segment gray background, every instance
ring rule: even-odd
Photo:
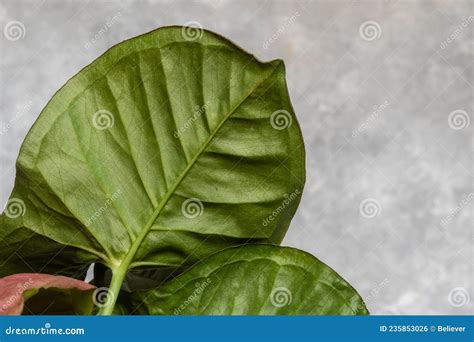
[[[161,26],[196,21],[204,27],[224,35],[263,60],[282,58],[286,63],[290,94],[304,134],[307,152],[307,182],[301,205],[284,243],[310,252],[334,268],[363,295],[372,314],[474,314],[472,196],[473,162],[472,125],[467,119],[473,119],[473,27],[473,1],[233,1],[223,0],[194,2],[176,1],[46,1],[0,0],[0,24],[2,30],[12,20],[20,21],[25,27],[25,37],[15,41],[7,40],[5,34],[0,35],[0,119],[2,126],[0,145],[1,203],[6,203],[14,182],[14,163],[25,134],[54,92],[83,67],[118,42]],[[380,206],[375,217],[364,217],[359,205],[367,198],[374,198]],[[450,112],[464,110],[463,129],[453,129],[448,120]],[[379,26],[373,40],[359,32],[366,21],[375,21]],[[109,29],[101,34],[100,29],[118,15]],[[385,103],[385,107],[373,114],[374,109]]]

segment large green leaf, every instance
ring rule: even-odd
[[[22,203],[26,209],[20,214],[2,218],[14,220],[1,236],[17,236],[17,230],[48,238],[58,253],[63,250],[56,245],[68,247],[71,258],[87,263],[96,260],[121,273],[130,267],[156,265],[177,267],[192,264],[210,254],[227,247],[250,241],[280,243],[299,202],[304,181],[304,149],[301,134],[288,97],[283,61],[262,63],[227,40],[211,32],[179,27],[166,27],[124,42],[112,48],[70,80],[50,101],[26,137],[18,158],[16,183],[10,200]]]
[[[136,308],[147,309],[150,314],[159,315],[299,315],[363,315],[369,314],[360,295],[341,277],[329,267],[308,253],[292,248],[267,245],[249,245],[240,247],[231,248],[211,256],[188,271],[159,288],[140,294],[135,294],[137,303]]]

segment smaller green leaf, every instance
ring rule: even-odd
[[[147,309],[150,314],[157,315],[359,315],[367,315],[368,311],[360,295],[345,280],[329,267],[310,254],[296,249],[269,245],[248,245],[229,249],[213,255],[180,276],[172,280],[163,286],[134,296],[141,302],[135,306]]]
[[[0,279],[0,315],[41,314],[92,314],[94,307],[93,293],[96,287],[82,281],[66,277],[34,273],[23,273],[5,277]]]

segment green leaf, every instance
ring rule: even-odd
[[[48,314],[52,315],[63,314],[90,314],[93,312],[94,304],[93,296],[95,287],[84,282],[74,279],[61,276],[55,276],[47,274],[29,273],[23,273],[0,278],[0,315],[15,315]]]
[[[366,315],[368,312],[361,297],[345,280],[329,267],[310,254],[293,248],[264,245],[248,245],[228,249],[209,257],[180,276],[161,287],[141,294],[135,294],[136,307],[142,309],[146,308],[150,314],[157,315]]]
[[[262,63],[227,40],[211,32],[198,30],[196,35],[189,35],[190,28],[165,27],[124,42],[112,48],[70,80],[52,98],[26,137],[17,164],[17,176],[11,199],[25,205],[21,215],[7,215],[13,221],[1,236],[17,234],[17,230],[45,237],[54,245],[67,246],[72,259],[88,264],[92,261],[102,262],[114,271],[113,288],[118,290],[128,268],[140,266],[178,266],[189,265],[224,248],[249,242],[281,242],[299,203],[305,178],[303,141],[287,92],[283,61]],[[48,249],[38,246],[38,254]]]
[[[76,249],[63,245],[23,227],[17,220],[13,220],[4,215],[0,217],[0,278],[10,275],[20,273],[42,273],[64,275],[78,279],[84,279],[88,265],[94,258]]]

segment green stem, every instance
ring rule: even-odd
[[[123,260],[119,263],[117,267],[111,267],[112,271],[112,278],[109,289],[112,299],[110,305],[105,306],[100,310],[99,315],[112,315],[116,302],[118,296],[124,279],[129,268],[138,249],[147,235],[157,215],[154,215],[149,221],[145,229],[142,230],[139,235],[132,244],[131,248]],[[158,212],[159,213],[166,203],[163,203]]]
[[[108,298],[110,298],[105,306],[100,309],[99,315],[112,315],[122,284],[127,272],[128,264],[122,262],[118,268],[112,270],[112,279],[109,287]]]

